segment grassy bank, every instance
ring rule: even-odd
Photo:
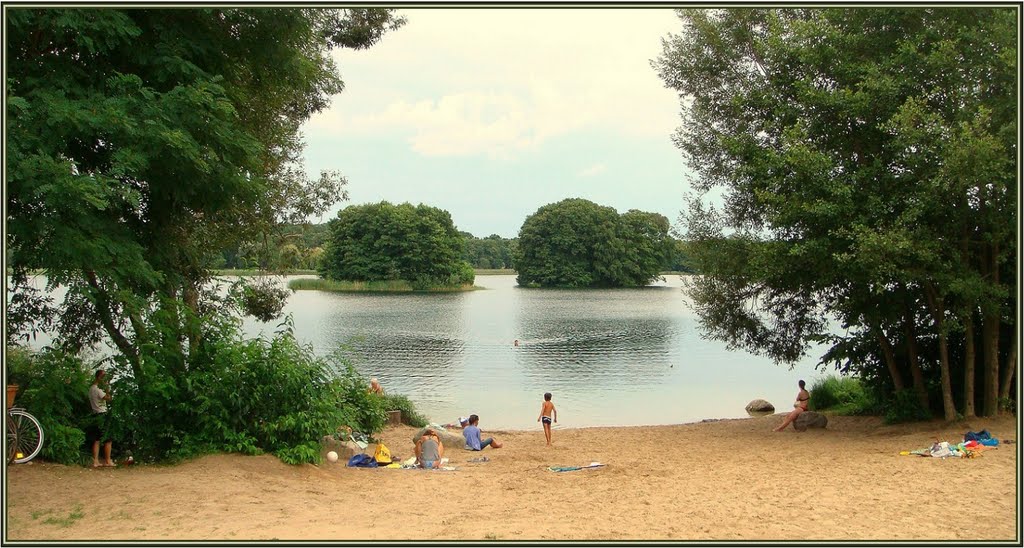
[[[219,276],[253,276],[276,275],[313,275],[318,274],[316,270],[301,269],[280,271],[273,272],[255,269],[221,269],[212,271]]]
[[[314,290],[344,292],[446,292],[472,291],[479,288],[473,285],[453,286],[433,286],[422,289],[414,289],[410,282],[403,280],[365,281],[347,281],[327,280],[320,278],[290,280],[288,286],[291,290]]]
[[[513,269],[474,269],[475,275],[513,275],[517,272]]]

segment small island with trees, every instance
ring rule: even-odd
[[[436,207],[406,203],[395,205],[384,201],[376,204],[354,205],[341,210],[336,218],[329,223],[326,246],[318,266],[319,279],[294,279],[288,284],[291,289],[312,289],[338,291],[452,291],[473,290],[474,268],[462,258],[465,241],[464,235],[456,229],[449,213]]]

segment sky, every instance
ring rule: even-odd
[[[349,198],[314,222],[330,221],[343,206],[383,201],[422,203],[449,211],[457,228],[483,238],[491,234],[515,238],[525,218],[542,206],[568,198],[584,198],[623,212],[632,209],[661,213],[676,224],[688,188],[684,160],[670,139],[681,118],[678,93],[665,87],[649,63],[661,53],[661,40],[682,27],[671,9],[400,9],[408,23],[366,51],[338,50],[333,53],[346,89],[333,98],[330,108],[312,117],[304,126],[306,167],[312,177],[324,169],[340,171],[348,180]]]

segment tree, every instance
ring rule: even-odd
[[[26,294],[27,272],[43,268],[51,285],[68,287],[67,296],[58,306],[34,306],[38,319],[56,318],[60,341],[71,351],[107,336],[130,365],[137,382],[146,382],[143,353],[159,348],[159,367],[181,372],[200,341],[206,316],[217,304],[203,289],[214,253],[268,233],[279,222],[323,211],[343,196],[343,178],[331,172],[311,180],[296,166],[302,149],[299,126],[343,88],[330,54],[333,46],[366,48],[403,22],[384,9],[12,9],[7,11],[7,138],[8,243],[15,295]]]
[[[473,283],[473,268],[461,258],[465,239],[456,229],[448,212],[440,209],[422,204],[416,206],[406,203],[396,205],[386,202],[346,207],[329,224],[330,235],[320,263],[320,275],[327,279],[360,281],[407,280],[417,289],[440,285],[464,285]]]
[[[540,208],[525,220],[520,230],[514,264],[518,273],[517,282],[524,286],[565,287],[613,287],[646,285],[656,278],[670,256],[673,245],[668,235],[669,221],[662,215],[632,210],[620,216],[615,209],[581,199],[568,199]]]
[[[962,339],[981,323],[985,414],[996,412],[999,358],[1013,352],[999,337],[1001,325],[1014,324],[1010,265],[1016,256],[1015,225],[1016,33],[1013,9],[836,9],[680,10],[685,30],[663,42],[664,52],[654,64],[662,79],[684,99],[683,123],[674,139],[698,177],[686,216],[687,238],[702,277],[692,279],[690,292],[707,335],[788,363],[803,354],[808,342],[824,338],[834,343],[830,358],[866,356],[863,346],[873,340],[895,388],[908,372],[926,404],[925,385],[938,376],[945,418],[956,417],[952,352],[964,347],[965,402],[973,398],[973,352]],[[830,315],[850,331],[843,337],[823,333]],[[721,205],[709,205],[704,197],[715,188],[725,190]]]
[[[482,238],[478,238],[467,232],[462,232],[466,243],[462,258],[475,268],[488,269],[505,269],[512,268],[512,254],[515,244],[515,240],[502,238],[495,234]]]

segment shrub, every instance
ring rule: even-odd
[[[819,411],[826,410],[839,415],[861,415],[878,413],[879,409],[877,401],[859,379],[848,377],[838,377],[834,375],[815,381],[811,388],[810,404],[811,408]]]
[[[350,365],[316,357],[310,347],[298,344],[287,321],[273,339],[242,340],[235,324],[223,324],[209,331],[185,370],[173,375],[149,371],[142,386],[128,375],[117,384],[113,409],[119,430],[114,438],[145,460],[176,460],[214,451],[240,452],[245,454],[273,453],[286,463],[318,462],[320,458],[320,439],[344,425],[365,432],[381,431],[386,419],[382,402],[366,393],[365,382]]]
[[[895,393],[893,397],[884,404],[884,419],[887,424],[916,421],[928,420],[932,417],[929,410],[922,407],[918,399],[917,395],[913,389],[905,389]]]
[[[44,432],[44,443],[39,458],[66,464],[76,464],[81,461],[85,447],[85,436],[82,426],[82,420],[89,416],[88,392],[93,376],[82,360],[54,349],[33,352],[22,348],[8,347],[6,359],[8,382],[20,385],[16,403],[38,419]]]
[[[425,427],[428,423],[427,419],[416,411],[414,406],[410,399],[403,395],[394,395],[388,394],[383,397],[385,410],[401,410],[402,423],[417,427]]]

